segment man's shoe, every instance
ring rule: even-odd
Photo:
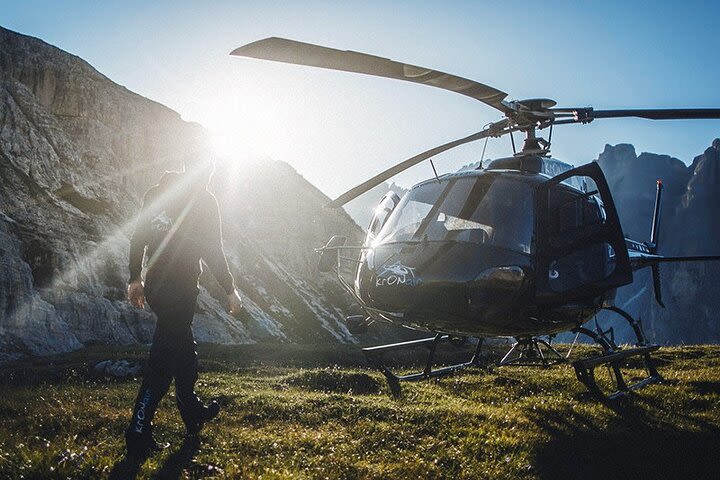
[[[220,406],[218,402],[214,400],[201,409],[200,418],[196,422],[186,425],[187,433],[187,437],[194,437],[198,435],[203,428],[204,424],[215,418],[219,414]]]

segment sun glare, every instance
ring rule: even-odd
[[[212,152],[217,162],[222,163],[228,172],[238,167],[241,171],[248,167],[249,163],[266,158],[289,163],[295,168],[314,178],[328,176],[327,169],[318,165],[317,158],[337,149],[337,144],[343,136],[319,137],[327,131],[326,122],[331,121],[327,114],[329,100],[316,94],[317,86],[305,79],[305,73],[290,75],[283,70],[257,73],[251,65],[238,64],[235,58],[223,73],[210,73],[201,84],[192,85],[192,102],[183,118],[203,125],[209,134]],[[244,73],[238,79],[238,71]]]
[[[230,130],[223,129],[221,130],[210,130],[211,139],[211,143],[214,153],[218,156],[224,158],[231,158],[237,156],[247,156],[257,152],[246,142],[235,132]]]
[[[201,123],[206,126],[211,136],[212,147],[217,155],[230,159],[235,159],[239,160],[264,156],[276,156],[283,147],[280,143],[283,137],[277,133],[283,130],[284,119],[281,107],[274,103],[267,102],[264,104],[259,100],[242,94],[242,98],[224,99],[224,102],[209,106],[203,113],[204,118]]]
[[[228,159],[238,160],[272,154],[270,150],[271,145],[268,136],[259,125],[255,125],[236,115],[219,115],[212,125],[208,126],[212,148],[217,156]]]

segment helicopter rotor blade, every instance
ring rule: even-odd
[[[272,37],[250,43],[233,50],[230,55],[247,57],[363,74],[405,81],[432,86],[451,91],[476,99],[504,113],[508,113],[512,111],[503,101],[507,93],[475,81],[418,66],[397,62],[390,59],[352,51],[345,51],[287,39]]]
[[[401,172],[421,162],[441,153],[461,145],[468,143],[490,136],[500,136],[513,130],[506,128],[509,123],[505,120],[501,120],[482,130],[466,137],[435,147],[412,157],[378,174],[346,192],[341,195],[326,205],[326,207],[333,208],[339,207],[354,199],[364,193]]]
[[[606,118],[615,118],[634,117],[655,120],[694,119],[720,119],[720,109],[716,108],[671,109],[634,109],[612,110],[595,110],[591,108],[581,108],[577,109],[573,109],[576,121],[586,123],[595,119]]]

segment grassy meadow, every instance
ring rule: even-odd
[[[720,478],[720,346],[663,347],[656,355],[665,382],[644,389],[617,404],[604,404],[587,395],[568,364],[546,369],[524,367],[476,368],[438,380],[403,384],[403,396],[392,399],[381,374],[368,369],[358,350],[350,347],[251,345],[234,347],[201,347],[201,378],[197,389],[203,398],[217,397],[224,407],[219,418],[204,429],[201,444],[182,443],[183,428],[170,390],[156,417],[156,436],[173,444],[138,467],[124,460],[123,431],[127,424],[139,379],[120,380],[93,376],[89,366],[104,358],[144,358],[143,349],[120,350],[96,347],[66,355],[26,360],[0,366],[0,478],[321,478],[336,479],[439,478],[466,479],[489,478],[557,479],[572,478]]]

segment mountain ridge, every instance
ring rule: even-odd
[[[0,27],[0,262],[4,273],[0,281],[0,361],[23,355],[63,352],[94,343],[130,344],[150,342],[154,323],[151,311],[133,308],[124,301],[128,240],[143,192],[160,178],[165,170],[179,170],[184,163],[208,154],[208,135],[200,125],[183,121],[177,112],[117,85],[80,58],[41,41]],[[226,252],[247,308],[241,320],[229,316],[222,307],[223,296],[212,278],[203,274],[194,328],[198,340],[225,343],[244,343],[260,341],[355,342],[342,322],[350,303],[338,285],[314,270],[315,255],[312,249],[323,244],[332,233],[344,234],[357,241],[363,233],[345,213],[321,208],[328,198],[285,163],[259,160],[253,168],[236,168],[229,162],[220,162],[211,188],[220,201],[224,222]],[[273,225],[262,224],[272,214]]]
[[[720,255],[720,219],[715,198],[720,188],[720,140],[715,139],[710,146],[689,165],[672,156],[643,152],[639,156],[630,144],[608,145],[596,160],[605,172],[626,236],[641,241],[649,240],[657,179],[663,180],[664,190],[659,228],[659,253],[666,255]],[[616,304],[627,309],[641,320],[650,339],[660,343],[669,344],[720,342],[720,324],[716,312],[720,310],[720,264],[716,262],[688,262],[661,265],[661,288],[667,308],[662,308],[655,302],[649,270],[637,271],[635,283],[619,290]],[[623,323],[607,319],[623,339],[629,340],[633,335]]]

